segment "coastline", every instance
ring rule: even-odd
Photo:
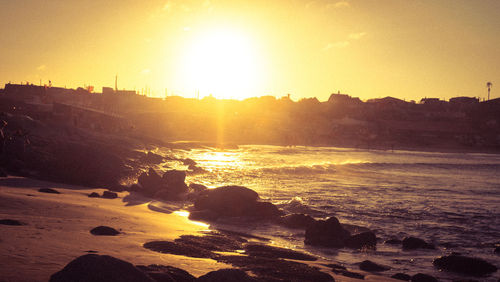
[[[198,258],[154,252],[143,247],[143,243],[154,240],[171,240],[182,235],[194,235],[210,229],[208,225],[189,220],[185,214],[173,212],[176,207],[170,209],[161,204],[155,205],[150,199],[133,197],[127,192],[120,192],[117,199],[88,198],[90,192],[100,192],[104,190],[37,180],[20,177],[0,178],[0,217],[18,220],[26,225],[14,226],[1,225],[0,250],[3,255],[0,271],[3,276],[1,281],[47,281],[52,274],[58,271],[75,258],[90,253],[109,255],[135,264],[148,265],[152,264],[169,265],[183,269],[197,277],[208,272],[233,266],[212,259]],[[360,280],[332,273],[324,264],[333,262],[319,260],[314,262],[303,262],[331,275],[337,281],[358,281]],[[88,230],[101,225],[108,225],[120,230],[121,234],[117,236],[93,236]],[[366,281],[398,281],[393,279],[356,270],[364,275]],[[37,192],[39,188],[53,188],[62,194],[50,194]]]

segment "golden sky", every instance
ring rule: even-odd
[[[486,82],[493,81],[492,98],[500,97],[500,48],[500,0],[427,0],[303,0],[248,1],[228,0],[152,0],[148,1],[116,0],[51,0],[0,0],[0,83],[28,81],[35,84],[52,82],[54,86],[76,87],[93,84],[98,92],[104,86],[113,86],[117,73],[119,89],[135,89],[140,92],[147,87],[152,96],[165,96],[165,87],[169,93],[194,98],[198,90],[201,97],[210,94],[219,97],[240,99],[252,96],[273,95],[279,97],[290,93],[292,98],[315,97],[322,101],[338,91],[363,99],[391,96],[408,100],[419,100],[424,97],[438,97],[444,99],[456,96],[487,97]]]

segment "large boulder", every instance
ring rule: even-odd
[[[142,186],[141,192],[146,195],[151,196],[152,196],[158,191],[164,188],[164,184],[162,180],[162,178],[154,169],[150,168],[148,172],[144,172],[140,175],[138,179],[138,183]]]
[[[167,171],[163,174],[162,179],[168,190],[173,194],[179,194],[187,192],[188,188],[188,187],[185,182],[186,175],[186,171],[174,170],[171,170]]]
[[[402,242],[402,246],[404,250],[424,249],[435,249],[435,246],[432,244],[428,243],[423,240],[419,238],[413,237],[406,237],[408,238],[404,238]]]
[[[88,254],[79,257],[69,263],[60,271],[54,274],[50,278],[50,282],[60,282],[75,281],[82,282],[86,281],[101,282],[111,282],[115,281],[126,282],[151,282],[155,281],[146,274],[138,269],[130,263],[110,256],[92,254]]]
[[[412,276],[410,281],[413,282],[438,282],[438,280],[434,277],[433,276],[421,273],[419,273]]]
[[[362,232],[364,233],[357,234],[349,237],[345,242],[345,246],[351,248],[355,249],[370,248],[375,248],[377,242],[375,234],[372,232]]]
[[[350,233],[342,227],[338,219],[334,217],[330,217],[329,219],[325,220],[320,220],[315,222],[307,227],[305,234],[305,244],[310,245],[315,245],[327,247],[341,248],[344,247],[346,239],[350,237]]]
[[[497,271],[497,267],[486,261],[478,258],[474,258],[456,254],[451,254],[451,255],[438,258],[433,261],[434,266],[435,266],[441,270],[449,271],[468,275],[475,276],[480,276],[495,272]]]
[[[105,226],[99,226],[90,230],[90,233],[97,236],[115,236],[121,233],[115,229],[111,227]]]
[[[266,218],[275,217],[281,215],[281,211],[276,206],[271,203],[258,201],[259,197],[256,192],[248,188],[240,186],[224,186],[204,191],[194,202],[194,208],[198,211],[208,210],[214,212],[219,216],[233,217],[248,216],[246,217]]]

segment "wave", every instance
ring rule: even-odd
[[[500,170],[500,163],[467,164],[453,163],[404,163],[360,162],[345,162],[341,163],[333,163],[289,166],[277,166],[260,168],[259,170],[264,173],[275,174],[290,174],[295,175],[318,174],[326,174],[335,173],[341,169],[370,170],[402,170],[409,171],[426,169],[433,170],[439,169],[444,170],[469,170],[473,171],[494,170]]]

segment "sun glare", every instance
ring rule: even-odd
[[[183,78],[188,86],[193,88],[199,91],[200,97],[207,96],[211,94],[218,98],[242,99],[259,94],[254,92],[259,81],[259,73],[263,73],[259,68],[259,62],[255,46],[251,39],[241,31],[229,29],[219,29],[200,33],[194,36],[194,37],[186,51],[186,57],[183,64],[184,68]]]

